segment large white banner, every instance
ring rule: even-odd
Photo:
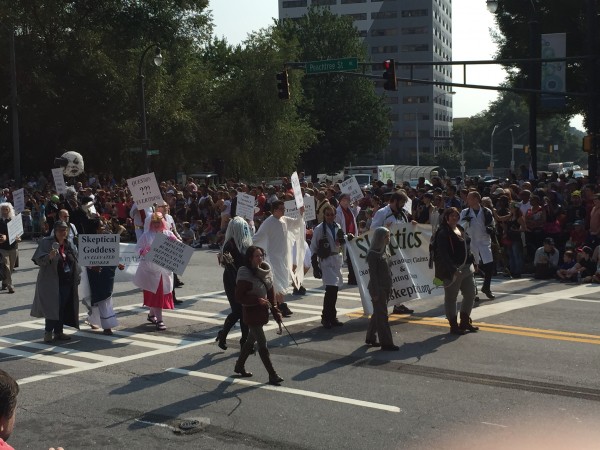
[[[393,305],[398,304],[414,299],[443,294],[443,287],[434,285],[434,271],[429,268],[429,245],[432,233],[431,225],[394,224],[390,227],[391,239],[389,246],[390,257],[389,261],[393,284],[389,304]],[[370,296],[367,288],[370,279],[369,270],[366,259],[374,229],[367,233],[355,238],[347,245],[357,279],[363,307],[365,314],[372,314],[373,310]]]
[[[550,91],[560,93],[564,93],[566,89],[566,61],[554,61],[541,63],[541,90]],[[543,59],[564,58],[566,55],[566,33],[554,33],[550,34],[541,34],[541,55]],[[564,109],[566,102],[565,95],[542,94],[540,97],[540,104],[542,108],[551,110]]]

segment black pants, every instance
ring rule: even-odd
[[[242,318],[243,310],[242,305],[237,302],[235,298],[235,281],[232,282],[227,273],[225,272],[223,276],[223,281],[226,295],[231,308],[231,313],[227,317],[225,321],[226,334],[235,324],[239,319],[242,335],[242,339],[245,340],[248,335],[249,330],[247,325],[243,322]]]
[[[352,285],[356,285],[357,283],[356,277],[348,250],[346,252],[347,259],[348,273],[348,284]]]
[[[62,334],[63,332],[65,313],[66,306],[71,303],[70,301],[72,297],[73,293],[73,287],[70,283],[68,284],[59,284],[59,320],[53,320],[45,319],[45,331],[48,332],[52,332],[52,331],[56,334]]]
[[[482,287],[483,292],[484,291],[490,291],[491,281],[495,262],[491,262],[486,264],[481,264],[481,266],[480,267],[484,274],[484,279]]]
[[[326,286],[323,307],[322,316],[324,320],[331,321],[337,318],[336,301],[337,303],[338,287],[336,286]]]

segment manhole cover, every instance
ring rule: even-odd
[[[180,429],[185,431],[194,429],[200,426],[200,421],[196,420],[185,420],[180,423],[179,426]]]

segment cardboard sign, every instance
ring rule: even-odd
[[[254,220],[255,197],[246,193],[237,193],[237,206],[236,211],[237,215],[245,218],[250,220]]]
[[[9,243],[11,246],[18,237],[22,236],[24,231],[23,228],[22,218],[21,214],[17,214],[12,220],[10,220],[7,224]]]
[[[304,197],[304,221],[316,220],[316,216],[315,199],[312,195],[308,197]],[[300,214],[296,204],[295,200],[290,200],[283,203],[286,209],[285,216],[293,218],[299,218]]]
[[[182,275],[189,262],[194,251],[194,248],[177,240],[172,240],[161,233],[156,235],[151,248],[145,258],[165,269],[173,272],[179,275]]]
[[[24,188],[22,188],[17,190],[13,191],[13,198],[15,213],[18,214],[24,211],[25,207],[24,192]]]
[[[63,168],[53,168],[52,173],[56,190],[59,194],[65,194],[66,192],[66,184],[64,180],[64,177]]]
[[[352,202],[360,199],[364,197],[362,191],[358,182],[354,176],[353,176],[339,184],[342,192],[349,195]]]
[[[78,239],[78,254],[79,264],[84,267],[97,266],[117,266],[121,260],[119,258],[120,238],[119,234],[79,234]]]
[[[133,198],[139,209],[141,209],[152,206],[156,203],[163,200],[154,172],[147,174],[132,178],[127,180],[128,186]]]
[[[119,263],[125,266],[124,270],[117,270],[115,274],[115,282],[131,282],[136,272],[139,265],[140,259],[136,244],[120,243],[119,248]]]
[[[301,191],[301,188],[299,178],[296,171],[291,176],[291,182],[294,195],[295,199],[296,205],[298,209],[304,206],[304,200],[303,195]]]

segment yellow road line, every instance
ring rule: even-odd
[[[484,331],[505,334],[540,338],[553,340],[586,343],[600,345],[600,335],[596,335],[550,330],[539,329],[497,324],[491,324],[483,322],[473,323],[479,327],[480,331]],[[391,322],[396,322],[411,323],[421,325],[443,327],[448,327],[447,320],[435,317],[412,317],[408,315],[397,315],[393,314],[388,317]],[[350,313],[348,317],[364,317],[363,313]]]

